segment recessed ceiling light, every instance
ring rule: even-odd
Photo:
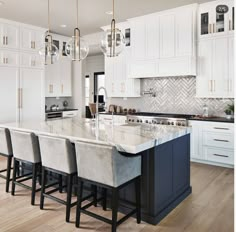
[[[0,1],[0,6],[4,5],[5,3],[2,1]]]
[[[67,25],[63,24],[59,26],[63,28],[67,27]]]
[[[109,11],[105,12],[106,14],[111,15],[113,14],[113,11]]]

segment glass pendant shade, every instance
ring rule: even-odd
[[[69,58],[74,61],[80,61],[86,58],[89,52],[89,46],[87,42],[82,38],[80,36],[80,32],[78,28],[76,28],[74,34],[71,39],[67,42],[66,47],[66,53]]]
[[[57,62],[59,58],[59,51],[57,47],[53,44],[52,36],[51,35],[47,35],[45,39],[46,39],[45,46],[43,47],[39,50],[39,54],[45,58],[45,65],[48,65],[53,64]]]
[[[103,53],[108,57],[114,57],[119,55],[123,50],[125,46],[125,40],[124,36],[121,31],[117,28],[113,28],[115,29],[108,29],[104,34],[101,41],[100,47]]]

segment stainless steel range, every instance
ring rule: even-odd
[[[143,124],[141,123],[148,124],[159,124],[164,125],[183,126],[188,126],[188,119],[191,115],[170,114],[165,114],[151,113],[140,112],[133,115],[128,115],[127,117],[128,123]]]

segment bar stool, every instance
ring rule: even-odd
[[[12,190],[11,194],[15,196],[15,185],[21,186],[22,187],[31,190],[31,205],[35,205],[35,193],[37,192],[41,190],[39,189],[41,188],[37,189],[36,188],[37,177],[40,176],[41,162],[40,152],[39,147],[38,139],[34,133],[24,132],[19,131],[15,130],[10,130],[11,137],[14,157],[13,177],[12,186]],[[19,162],[20,162],[24,164],[32,166],[32,172],[30,173],[23,174],[19,174],[16,181],[16,173],[19,168]],[[29,186],[22,183],[23,182],[28,180],[32,178],[32,186]]]
[[[71,207],[75,206],[77,202],[71,203],[72,190],[73,178],[77,173],[76,160],[74,147],[68,139],[49,136],[40,135],[39,138],[40,147],[42,160],[42,181],[41,192],[40,205],[40,209],[43,209],[44,205],[44,199],[45,197],[55,201],[64,205],[66,205],[66,222],[69,222],[70,216],[70,211]],[[54,196],[50,195],[58,190],[57,188],[47,192],[45,192],[45,182],[48,171],[61,175],[66,176],[67,182],[67,200],[65,201],[58,198]]]
[[[12,179],[10,178],[11,172],[12,157],[13,157],[12,147],[10,135],[10,131],[6,128],[4,128],[0,127],[0,155],[6,157],[7,159],[7,165],[6,169],[4,169],[0,170],[0,177],[6,180],[6,192],[9,192],[9,188],[10,182]],[[6,172],[6,176],[1,174],[1,173]]]
[[[80,227],[80,218],[81,212],[95,218],[112,225],[112,232],[116,231],[117,226],[134,214],[136,214],[137,223],[141,223],[141,192],[140,188],[141,170],[141,156],[131,157],[126,157],[120,154],[115,147],[82,142],[75,142],[76,150],[76,154],[78,173],[78,185],[76,218],[76,227]],[[81,207],[81,201],[83,193],[83,186],[84,182],[90,182],[104,188],[112,190],[112,200],[111,204],[112,208],[112,221],[106,218],[87,210],[91,205],[91,203]],[[117,218],[119,194],[120,189],[131,183],[131,182],[135,182],[136,196],[136,208],[117,222]]]

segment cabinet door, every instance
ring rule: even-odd
[[[18,26],[9,24],[2,23],[1,25],[0,23],[1,33],[1,40],[0,47],[16,49],[19,47],[19,30]]]
[[[72,96],[72,87],[71,78],[72,80],[71,65],[72,65],[70,60],[67,58],[62,59],[61,57],[60,64],[60,74],[61,80],[60,87],[59,87],[61,95],[59,96],[65,96],[67,97]]]
[[[228,97],[234,97],[234,66],[235,68],[234,63],[234,36],[230,37],[229,36],[228,43],[229,48],[228,46],[229,63],[229,67],[228,84],[227,82],[228,86]]]
[[[216,37],[213,41],[213,56],[212,77],[212,89],[213,95],[215,95],[218,97],[225,97],[228,92],[228,38],[224,37]]]
[[[145,59],[146,51],[146,27],[144,18],[142,18],[131,22],[131,31],[132,33],[131,38],[132,54],[132,58],[134,61],[137,60],[141,60]]]
[[[202,38],[211,36],[212,31],[211,16],[211,6],[208,4],[202,4],[199,9],[199,18],[198,16],[199,24],[198,22],[199,26],[198,29],[199,33],[199,37]]]
[[[168,58],[175,57],[175,14],[173,13],[174,14],[160,15],[160,58]]]
[[[20,65],[21,67],[32,68],[42,68],[42,70],[44,66],[42,57],[39,54],[35,53],[21,53],[20,60]]]
[[[186,9],[188,10],[184,10],[177,12],[176,17],[175,24],[176,22],[176,56],[192,56],[194,55],[193,51],[194,41],[193,34],[194,36],[193,27],[193,14],[192,10]]]
[[[45,83],[46,83],[45,87],[46,93],[46,97],[56,97],[60,96],[61,92],[60,91],[60,62],[58,62],[52,65],[47,65],[45,68]]]
[[[43,45],[44,41],[44,34],[42,31],[38,31],[33,29],[26,28],[22,28],[21,31],[21,40],[20,45],[21,49],[26,50],[34,51],[38,51]]]
[[[44,72],[41,70],[24,68],[20,70],[20,80],[21,98],[20,117],[20,121],[33,120],[40,120],[44,119],[44,107],[45,103],[44,86]]]
[[[14,52],[6,50],[2,50],[1,52],[0,50],[0,65],[9,66],[16,66],[14,67],[18,66],[19,62],[19,54],[16,52]]]
[[[114,89],[113,80],[113,75],[114,71],[113,66],[113,59],[108,57],[105,57],[105,86],[107,90],[108,97],[112,97]]]
[[[235,18],[234,16],[235,14],[235,8],[233,0],[232,2],[230,2],[229,6],[228,21],[229,26],[228,24],[229,33],[231,34],[234,34]]]
[[[16,122],[18,118],[18,105],[19,107],[18,96],[18,68],[2,67],[0,67],[0,74],[1,72],[0,79],[0,100],[1,98],[0,105],[0,123],[12,122]]]
[[[203,40],[199,42],[198,49],[198,67],[197,86],[197,96],[200,97],[207,97],[212,95],[213,93],[213,89],[212,70],[212,65],[213,53],[212,55],[213,45],[212,40]]]

